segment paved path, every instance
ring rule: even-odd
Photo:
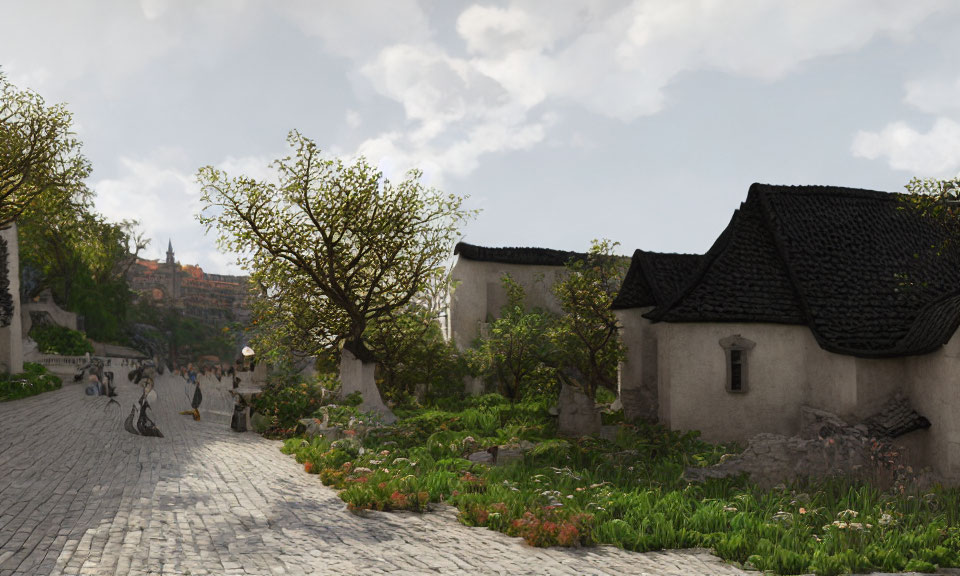
[[[122,420],[139,394],[135,386],[124,381],[119,386],[122,409],[105,406],[106,399],[85,396],[80,385],[66,384],[62,390],[0,405],[0,575],[280,574],[293,575],[386,574],[715,575],[745,574],[701,551],[637,554],[606,547],[576,550],[530,548],[514,537],[458,524],[452,511],[424,514],[351,514],[333,492],[279,451],[280,444],[250,433],[236,434],[220,422],[194,420],[176,413],[188,406],[182,379],[167,376],[160,379],[156,422],[166,438],[142,438],[123,431]]]

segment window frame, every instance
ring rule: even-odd
[[[731,394],[744,394],[748,392],[750,388],[749,375],[749,359],[751,355],[751,351],[755,348],[756,343],[748,339],[744,338],[739,334],[723,338],[718,342],[724,351],[726,371],[726,375],[725,390]],[[740,389],[733,389],[733,351],[739,352],[740,380]]]

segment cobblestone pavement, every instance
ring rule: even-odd
[[[106,398],[85,396],[81,385],[65,384],[62,390],[0,405],[0,575],[92,574],[142,575],[149,574],[379,574],[722,575],[745,574],[703,551],[637,554],[606,547],[579,550],[535,549],[497,532],[460,526],[451,510],[422,515],[373,513],[362,517],[348,512],[336,494],[279,451],[280,444],[249,433],[232,433],[224,422],[194,420],[176,413],[189,407],[182,380],[168,375],[158,381],[159,399],[155,419],[165,438],[143,438],[126,433],[121,424],[138,393],[137,387],[124,381],[119,386],[121,407],[106,405]]]

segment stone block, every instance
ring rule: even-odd
[[[558,401],[559,417],[558,429],[560,434],[571,436],[596,436],[600,434],[602,425],[600,411],[596,406],[594,400],[585,395],[581,390],[564,380]]]

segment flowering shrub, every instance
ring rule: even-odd
[[[533,546],[577,546],[593,543],[590,537],[594,519],[592,515],[586,514],[571,514],[565,517],[561,515],[556,507],[544,507],[538,513],[527,512],[520,518],[512,521],[510,533],[520,536],[529,544]]]

